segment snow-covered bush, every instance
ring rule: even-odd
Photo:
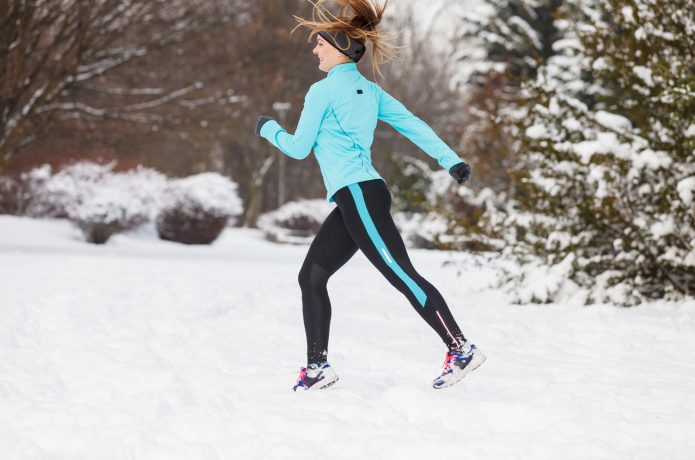
[[[393,215],[394,222],[399,230],[404,241],[408,247],[427,249],[435,249],[448,248],[452,242],[447,236],[448,224],[448,220],[444,217],[438,214],[431,212],[394,212]]]
[[[103,244],[115,233],[134,227],[151,219],[156,210],[166,178],[156,171],[142,167],[121,173],[113,173],[115,162],[104,165],[88,162],[80,162],[65,168],[48,179],[44,185],[37,190],[35,198],[32,203],[32,214],[38,216],[59,216],[63,213],[82,230],[87,241],[98,244]]]
[[[440,169],[433,172],[426,162],[407,160],[407,164],[402,169],[404,177],[398,181],[410,186],[400,189],[394,186],[394,193],[402,203],[397,206],[393,213],[394,220],[408,246],[430,249],[455,249],[479,251],[495,250],[501,246],[501,241],[496,233],[497,226],[492,224],[500,219],[500,211],[505,205],[505,196],[486,188],[476,192],[465,185],[461,186],[455,182],[448,172]]]
[[[6,214],[19,215],[21,207],[21,194],[18,181],[10,177],[4,176],[0,176],[0,214]]]
[[[0,177],[0,214],[27,215],[31,215],[33,206],[37,201],[37,194],[44,186],[51,176],[51,169],[49,165],[44,165],[22,174],[17,179],[5,176]]]
[[[519,115],[515,138],[523,169],[516,196],[523,213],[508,216],[507,225],[524,228],[515,248],[539,258],[548,267],[560,265],[568,280],[591,291],[586,301],[633,305],[652,298],[675,299],[695,294],[695,207],[692,200],[695,183],[695,128],[693,120],[695,73],[691,62],[695,39],[692,33],[692,6],[688,0],[673,0],[666,2],[617,0],[605,1],[582,0],[571,13],[578,19],[576,25],[560,19],[556,23],[565,36],[553,44],[558,54],[550,58],[529,90],[529,107]]]
[[[161,239],[189,244],[210,244],[216,239],[231,219],[241,214],[243,210],[242,203],[237,192],[237,184],[229,179],[217,173],[208,172],[184,178],[170,180],[166,187],[163,204],[156,219],[157,230]]]
[[[15,197],[15,213],[35,217],[68,218],[83,231],[86,240],[93,243],[102,244],[114,233],[132,227],[152,218],[157,210],[162,188],[166,181],[165,176],[153,170],[141,167],[130,171],[119,173],[112,172],[116,163],[102,164],[85,161],[73,164],[53,174],[49,165],[41,166],[21,175],[11,186]]]
[[[116,163],[100,164],[87,161],[82,161],[66,167],[55,174],[52,173],[50,166],[46,165],[34,169],[23,175],[23,178],[39,178],[43,180],[34,180],[32,186],[27,187],[30,198],[29,205],[26,210],[26,215],[33,217],[44,217],[69,218],[85,200],[92,196],[106,176],[111,173]]]
[[[268,240],[276,242],[298,244],[309,244],[328,215],[335,208],[335,204],[329,203],[324,199],[313,199],[311,200],[300,200],[287,203],[275,210],[264,214],[260,216],[257,225],[264,233]]]
[[[80,200],[68,207],[68,216],[83,232],[87,240],[92,243],[103,244],[113,234],[133,227],[150,220],[158,206],[158,201],[161,197],[161,193],[166,180],[164,176],[155,171],[141,168],[127,172],[106,174],[99,181],[93,183],[92,187],[84,187],[88,194],[81,196]]]

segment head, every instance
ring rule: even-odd
[[[311,21],[294,16],[299,23],[291,32],[302,26],[311,30],[307,41],[312,44],[312,39],[316,37],[313,53],[320,59],[319,64],[320,69],[327,72],[336,65],[347,62],[359,62],[365,51],[368,42],[372,43],[372,62],[374,70],[381,75],[379,64],[387,60],[395,57],[394,47],[387,43],[385,35],[377,29],[377,25],[381,22],[388,0],[381,5],[375,0],[333,0],[341,8],[339,13],[334,14],[324,8],[325,0],[310,0],[314,6]]]
[[[316,37],[316,44],[313,49],[313,53],[319,58],[319,68],[326,73],[336,65],[352,61],[352,60],[340,51],[329,42],[321,36],[317,34]]]

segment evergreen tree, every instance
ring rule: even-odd
[[[583,0],[575,11],[576,22],[555,21],[564,36],[553,45],[558,54],[550,58],[529,90],[528,109],[516,114],[515,147],[524,162],[517,179],[520,214],[508,217],[507,224],[517,227],[515,251],[539,256],[546,264],[566,267],[567,277],[590,290],[586,302],[607,301],[630,306],[654,298],[675,299],[695,294],[695,127],[693,120],[695,77],[692,4],[686,0],[618,0],[596,1]]]
[[[460,48],[457,57],[462,63],[460,77],[466,85],[468,110],[466,120],[458,124],[458,137],[462,152],[472,164],[475,171],[470,186],[478,190],[488,187],[498,193],[512,193],[514,186],[509,173],[516,161],[512,154],[509,137],[504,130],[504,117],[507,112],[514,109],[518,101],[522,83],[535,77],[538,69],[554,52],[551,44],[559,37],[554,18],[558,15],[562,0],[484,0],[476,2],[467,2],[468,7],[461,13]]]
[[[552,45],[559,35],[554,21],[564,0],[484,0],[480,6],[469,10],[463,15],[461,33],[469,46],[463,49],[460,58],[468,64],[473,64],[472,69],[471,82],[477,85],[484,86],[487,80],[487,74],[491,71],[505,74],[509,84],[516,88],[524,81],[535,78],[537,70],[554,53]]]

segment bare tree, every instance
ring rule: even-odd
[[[140,95],[139,102],[123,106],[102,107],[91,105],[78,97],[79,90],[123,65],[146,58],[153,48],[164,46],[176,38],[195,23],[200,0],[153,0],[145,2],[130,0],[11,0],[0,5],[0,172],[55,119],[58,114],[90,117],[94,119],[118,119],[141,123],[146,123],[163,118],[155,112],[159,107],[189,93],[200,86],[194,81],[173,89],[127,87],[110,89],[115,93]]]

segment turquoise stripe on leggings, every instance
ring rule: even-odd
[[[370,238],[376,247],[381,257],[402,281],[403,280],[423,308],[427,297],[424,291],[405,272],[395,261],[388,250],[383,240],[379,234],[369,214],[363,195],[362,191],[358,184],[352,184],[348,186],[351,193],[356,204],[359,215],[365,227]]]

